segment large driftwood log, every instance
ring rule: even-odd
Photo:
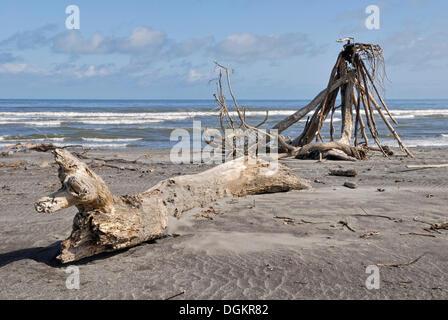
[[[311,188],[309,182],[296,176],[286,167],[279,163],[277,168],[270,167],[268,163],[260,160],[248,161],[247,156],[220,165],[199,174],[179,176],[164,180],[143,193],[118,197],[113,195],[103,180],[67,150],[57,149],[53,151],[59,167],[59,178],[62,183],[61,189],[55,193],[36,202],[35,207],[38,213],[52,213],[71,206],[76,206],[79,211],[74,218],[71,236],[61,244],[61,252],[57,259],[64,263],[74,261],[100,253],[113,251],[133,246],[160,237],[166,228],[169,216],[180,217],[183,212],[192,208],[204,206],[220,198],[232,195],[237,196],[305,189]]]

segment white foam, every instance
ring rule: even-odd
[[[114,143],[75,143],[81,145],[85,148],[104,149],[119,149],[126,148],[127,146],[127,144]],[[65,146],[64,144],[58,143],[54,143],[55,146],[60,147]]]
[[[422,116],[448,116],[448,109],[424,109],[420,110],[391,110],[392,115],[397,116],[407,115]]]
[[[66,121],[68,122],[72,122],[86,124],[101,124],[105,125],[122,124],[135,124],[152,123],[156,123],[163,122],[163,120],[81,120],[73,119],[73,121]]]
[[[127,118],[136,119],[169,120],[178,120],[197,117],[202,117],[215,116],[219,115],[219,111],[195,111],[187,112],[180,111],[176,112],[154,112],[122,113],[100,112],[39,112],[0,112],[0,115],[4,118],[14,120],[26,120],[32,118],[43,118],[81,120],[85,120],[97,118],[105,120],[113,120]],[[298,110],[274,110],[269,112],[270,115],[291,115]],[[266,116],[266,111],[247,111],[245,116]],[[238,115],[236,111],[229,112],[233,117]]]
[[[448,140],[442,140],[433,138],[430,138],[426,139],[403,139],[403,142],[406,147],[448,147]],[[386,140],[381,140],[382,143],[388,145],[396,147],[398,147],[398,143],[394,140],[388,140],[390,139]]]
[[[127,146],[127,144],[116,144],[112,143],[108,144],[88,144],[82,143],[81,145],[85,148],[90,148],[101,149],[105,148],[106,149],[117,149],[126,148]]]
[[[58,127],[61,125],[61,121],[22,121],[24,122],[16,121],[0,121],[0,124],[20,124],[28,126],[32,126],[51,127]]]
[[[33,138],[27,139],[29,138],[22,138],[24,139],[20,139],[6,140],[4,141],[23,142],[37,142],[48,141],[52,141],[61,142],[65,140],[65,138]]]
[[[140,141],[144,139],[142,138],[119,138],[115,139],[97,138],[86,138],[82,137],[81,139],[84,141],[93,142],[127,142]]]
[[[12,144],[4,143],[0,143],[0,148],[4,148],[11,145]]]
[[[19,120],[25,120],[31,118],[73,118],[90,119],[94,118],[109,119],[137,118],[142,119],[152,119],[171,120],[205,116],[215,116],[219,114],[219,111],[184,111],[162,112],[122,112],[124,113],[116,112],[48,112],[0,112],[0,114],[3,118],[7,118]],[[428,116],[433,115],[448,115],[448,109],[419,109],[417,110],[390,110],[392,114],[397,116],[404,115]],[[296,109],[286,110],[269,110],[270,115],[288,116],[296,112],[300,107]],[[252,111],[246,111],[246,116],[265,116],[267,112],[262,110]],[[229,113],[233,116],[237,115],[236,110]]]

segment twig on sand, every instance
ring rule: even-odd
[[[185,294],[186,291],[184,289],[183,291],[177,294],[167,298],[164,300],[170,300],[179,296],[183,294]]]
[[[282,220],[286,223],[293,223],[296,221],[293,218],[280,216],[274,216],[274,219],[278,219]]]
[[[143,157],[151,157],[151,155],[150,154],[146,154],[139,157],[135,160],[128,160],[121,158],[105,159],[97,157],[89,157],[86,153],[72,152],[79,158],[85,160],[101,161],[106,163],[111,162],[127,163],[132,164],[145,164],[142,162],[137,161],[139,160]]]
[[[403,222],[404,220],[400,218],[395,218],[384,215],[380,215],[372,214],[367,213],[365,209],[361,208],[361,210],[366,214],[355,214],[351,216],[360,217],[376,217],[383,218],[396,222]]]
[[[136,168],[131,167],[127,167],[117,166],[106,163],[102,163],[94,161],[91,163],[90,164],[92,168],[104,167],[107,167],[122,170],[138,171],[138,169]],[[151,170],[153,170],[152,168]]]
[[[309,221],[302,219],[300,219],[301,223],[304,224],[318,224],[331,223],[327,221],[315,222]]]
[[[357,232],[351,227],[350,227],[347,221],[342,221],[342,220],[337,223],[344,225],[342,226],[348,227],[346,228],[353,232]]]
[[[296,220],[292,218],[284,216],[274,216],[275,219],[279,219],[284,221],[287,224],[299,224],[297,225],[304,224],[318,224],[331,223],[327,221],[317,222],[309,221],[302,219],[301,218],[299,222],[296,222]]]
[[[421,236],[432,237],[436,237],[436,236],[432,234],[419,233],[413,232],[409,232],[411,233],[400,233],[400,235],[410,235]]]
[[[408,266],[413,264],[420,260],[425,254],[423,254],[418,257],[406,263],[390,264],[377,264],[378,267],[393,267],[400,268],[398,267]]]

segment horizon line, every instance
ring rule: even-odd
[[[0,101],[5,100],[52,100],[56,101],[59,100],[63,100],[70,101],[68,100],[81,101],[95,100],[100,101],[115,101],[119,100],[124,101],[163,101],[161,100],[170,101],[214,101],[214,98],[0,98]],[[277,98],[266,98],[262,99],[258,98],[254,99],[250,98],[239,98],[238,101],[290,101],[307,100],[311,100],[315,98],[315,97],[311,98],[283,98],[285,99]],[[448,97],[442,98],[397,98],[385,98],[385,100],[448,100]]]

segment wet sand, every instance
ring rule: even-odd
[[[210,205],[215,213],[205,214],[206,207],[186,213],[180,220],[171,219],[165,238],[115,253],[104,254],[75,263],[80,269],[80,290],[66,289],[66,267],[54,261],[59,242],[70,234],[75,207],[52,215],[36,214],[33,204],[36,200],[58,189],[57,167],[50,153],[27,152],[0,158],[0,299],[165,299],[184,291],[177,299],[448,299],[448,230],[430,231],[429,225],[414,219],[435,223],[448,222],[448,168],[416,170],[406,169],[405,164],[448,163],[448,149],[413,149],[415,160],[398,155],[387,159],[375,154],[370,160],[353,163],[329,161],[322,162],[287,159],[281,160],[298,175],[312,182],[313,190],[223,199]],[[90,157],[135,159],[149,152],[153,157],[143,159],[138,171],[122,170],[106,167],[94,168],[116,194],[140,193],[166,177],[203,171],[209,165],[171,165],[167,150],[98,150],[88,152]],[[380,266],[380,289],[368,290],[365,285],[367,277],[366,266],[378,264],[404,264],[398,267]],[[329,176],[329,168],[357,168],[360,174],[354,178]],[[342,186],[346,181],[355,182],[359,187],[352,189]],[[18,167],[2,167],[1,164],[21,162]],[[422,255],[417,262],[406,265]]]

